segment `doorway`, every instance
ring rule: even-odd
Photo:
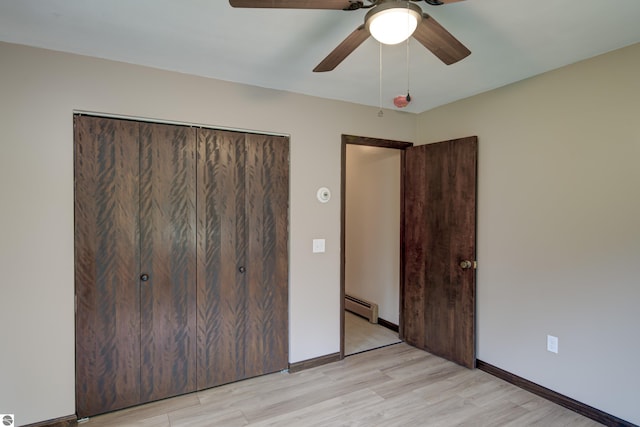
[[[400,194],[399,249],[396,259],[400,258],[399,279],[399,320],[397,326],[400,339],[414,346],[469,368],[475,366],[475,262],[477,164],[478,138],[473,136],[412,147],[409,143],[342,135],[341,238],[341,357],[345,356],[345,323],[344,314],[346,297],[348,256],[347,243],[347,150],[350,145],[390,148],[400,150]],[[365,213],[355,219],[357,225],[364,221]],[[373,227],[365,230],[369,233],[378,233]],[[368,240],[370,236],[365,233],[360,240]],[[390,260],[380,259],[378,263],[385,264]]]
[[[343,135],[342,142],[342,195],[341,330],[341,357],[350,355],[400,342],[399,333],[400,321],[401,245],[402,174],[401,170],[403,151],[410,143]]]

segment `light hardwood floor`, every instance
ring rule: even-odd
[[[92,418],[81,426],[85,427],[128,426],[150,427],[253,426],[316,426],[320,427],[343,426],[514,426],[595,426],[599,424],[478,370],[469,370],[401,343],[347,357],[341,361],[291,374],[279,373],[264,376]]]
[[[402,341],[398,338],[398,333],[377,324],[372,324],[367,320],[350,312],[345,311],[345,355],[349,355],[392,344]]]

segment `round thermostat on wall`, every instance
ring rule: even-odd
[[[317,197],[318,201],[322,203],[326,203],[330,200],[331,196],[331,193],[329,189],[325,187],[322,187],[318,189],[317,193]]]

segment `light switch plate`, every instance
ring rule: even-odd
[[[313,239],[313,253],[324,253],[325,251],[325,239]]]
[[[548,335],[547,336],[547,349],[549,352],[558,353],[558,338],[554,336]]]

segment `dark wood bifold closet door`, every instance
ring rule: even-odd
[[[288,138],[87,116],[74,116],[75,185],[76,395],[78,417],[82,418],[284,369],[288,363]]]
[[[288,138],[203,129],[199,132],[198,175],[198,323],[198,388],[201,389],[275,371],[286,369],[288,362],[288,171]]]
[[[79,417],[126,407],[140,402],[140,357],[139,238],[139,180],[139,136],[137,123],[120,120],[79,116],[74,118],[75,147],[75,262],[76,314],[76,408]]]
[[[198,298],[197,314],[198,320],[198,390],[244,378],[244,330],[247,314],[245,308],[247,293],[244,274],[239,274],[239,268],[244,265],[244,252],[246,236],[244,220],[244,134],[206,129],[200,129],[198,136]]]
[[[196,386],[196,163],[196,130],[190,127],[147,123],[140,123],[140,244],[141,250],[140,275],[147,275],[147,280],[141,282],[141,401],[151,401],[193,391]]]
[[[249,313],[245,339],[245,377],[254,376],[286,369],[288,364],[288,248],[288,138],[275,136],[248,134],[246,138],[246,220],[247,236],[246,269],[248,297],[246,311]]]
[[[77,312],[76,317],[76,395],[78,416],[84,417],[196,390],[196,160],[196,130],[190,127],[142,123],[117,119],[77,116],[75,122],[75,227]]]

